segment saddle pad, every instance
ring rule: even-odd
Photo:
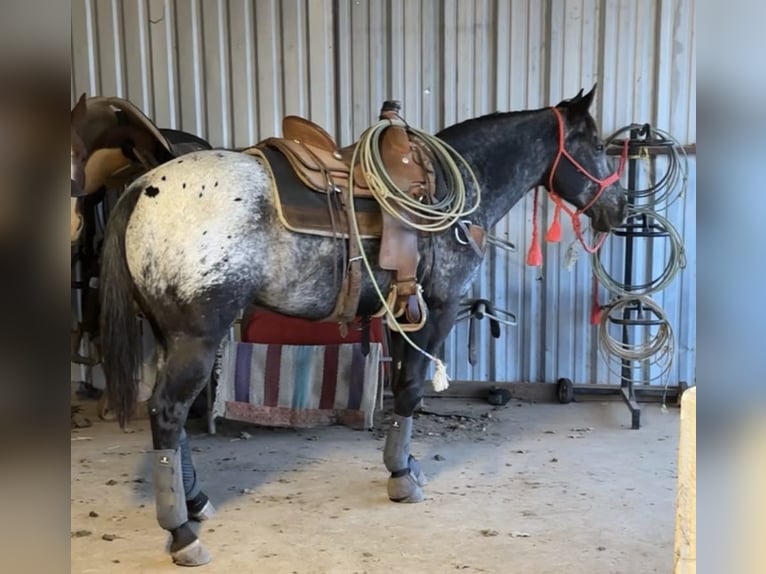
[[[367,429],[372,427],[380,376],[381,343],[370,343],[370,353],[365,357],[362,353],[361,344],[321,345],[299,345],[257,344],[227,341],[223,349],[213,411],[213,416],[267,426],[303,428],[340,424],[357,429]]]
[[[314,235],[349,238],[348,227],[345,212],[339,201],[334,202],[335,208],[330,207],[331,195],[317,192],[305,186],[294,172],[291,165],[281,152],[272,148],[248,148],[245,153],[258,157],[270,172],[275,203],[280,221],[288,229],[294,232]],[[382,216],[380,207],[375,199],[354,198],[354,204],[361,238],[379,238],[382,234]]]

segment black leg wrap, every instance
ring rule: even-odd
[[[183,482],[186,500],[189,501],[195,499],[200,492],[200,487],[197,478],[196,471],[193,464],[188,438],[184,429],[182,428],[179,440],[179,444],[181,455],[181,459]]]
[[[215,509],[208,497],[201,489],[193,463],[187,435],[183,428],[179,440],[179,445],[181,456],[182,473],[187,510],[189,519],[201,522],[215,516]]]
[[[194,498],[186,501],[187,510],[191,519],[195,513],[196,514],[202,511],[205,505],[209,503],[209,499],[204,492],[200,491],[198,495]]]

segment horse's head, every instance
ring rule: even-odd
[[[627,198],[623,189],[618,184],[619,174],[611,171],[607,161],[604,143],[589,109],[594,97],[596,85],[584,96],[581,90],[573,99],[563,101],[552,109],[557,118],[559,149],[553,164],[546,175],[544,183],[547,189],[576,207],[579,213],[584,213],[591,218],[593,228],[597,231],[607,232],[622,223],[626,215]]]
[[[70,137],[71,161],[70,221],[70,228],[71,242],[75,242],[79,237],[82,231],[83,222],[79,209],[79,198],[85,195],[85,167],[88,157],[88,152],[83,140],[81,132],[87,113],[85,94],[83,94],[71,112]]]

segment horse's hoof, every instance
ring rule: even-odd
[[[97,409],[97,413],[100,419],[104,421],[111,422],[116,420],[116,416],[114,412],[110,410],[107,399],[103,396],[98,402]]]
[[[199,540],[194,540],[194,542],[179,550],[171,553],[171,556],[174,563],[180,566],[201,566],[207,564],[211,561],[211,557],[209,553]]]
[[[403,476],[389,478],[387,487],[389,499],[394,502],[405,503],[416,503],[424,501],[425,498],[421,487],[422,485],[416,475],[411,472]]]
[[[203,522],[210,519],[216,515],[216,510],[212,503],[208,500],[202,508],[202,509],[197,512],[189,512],[189,518],[198,522]]]

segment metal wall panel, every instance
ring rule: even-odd
[[[281,131],[281,117],[297,113],[318,122],[343,145],[352,142],[374,120],[383,99],[401,99],[405,118],[413,125],[433,133],[453,123],[492,111],[542,107],[600,83],[593,112],[605,135],[630,122],[648,122],[670,132],[683,143],[696,142],[695,0],[299,0],[72,0],[72,100],[82,92],[129,97],[161,126],[195,132],[217,146],[242,148]],[[524,264],[532,217],[531,193],[498,224],[494,232],[519,246],[518,253],[491,252],[473,286],[472,295],[486,297],[519,316],[518,328],[504,328],[501,340],[489,339],[487,326],[482,324],[479,364],[471,368],[466,358],[467,324],[458,324],[444,348],[451,377],[464,380],[551,381],[565,375],[579,383],[616,381],[606,370],[597,350],[598,330],[590,325],[591,295],[591,262],[582,253],[572,269],[565,265],[566,252],[574,236],[565,222],[562,243],[543,246],[545,266],[540,270]],[[696,163],[692,158],[687,197],[665,213],[684,236],[688,266],[657,299],[672,320],[678,350],[671,382],[694,380],[696,324],[696,186]],[[660,245],[639,250],[635,266],[644,273],[658,272],[664,264],[668,247]],[[610,240],[602,253],[608,269],[619,272],[624,254],[620,241]]]

